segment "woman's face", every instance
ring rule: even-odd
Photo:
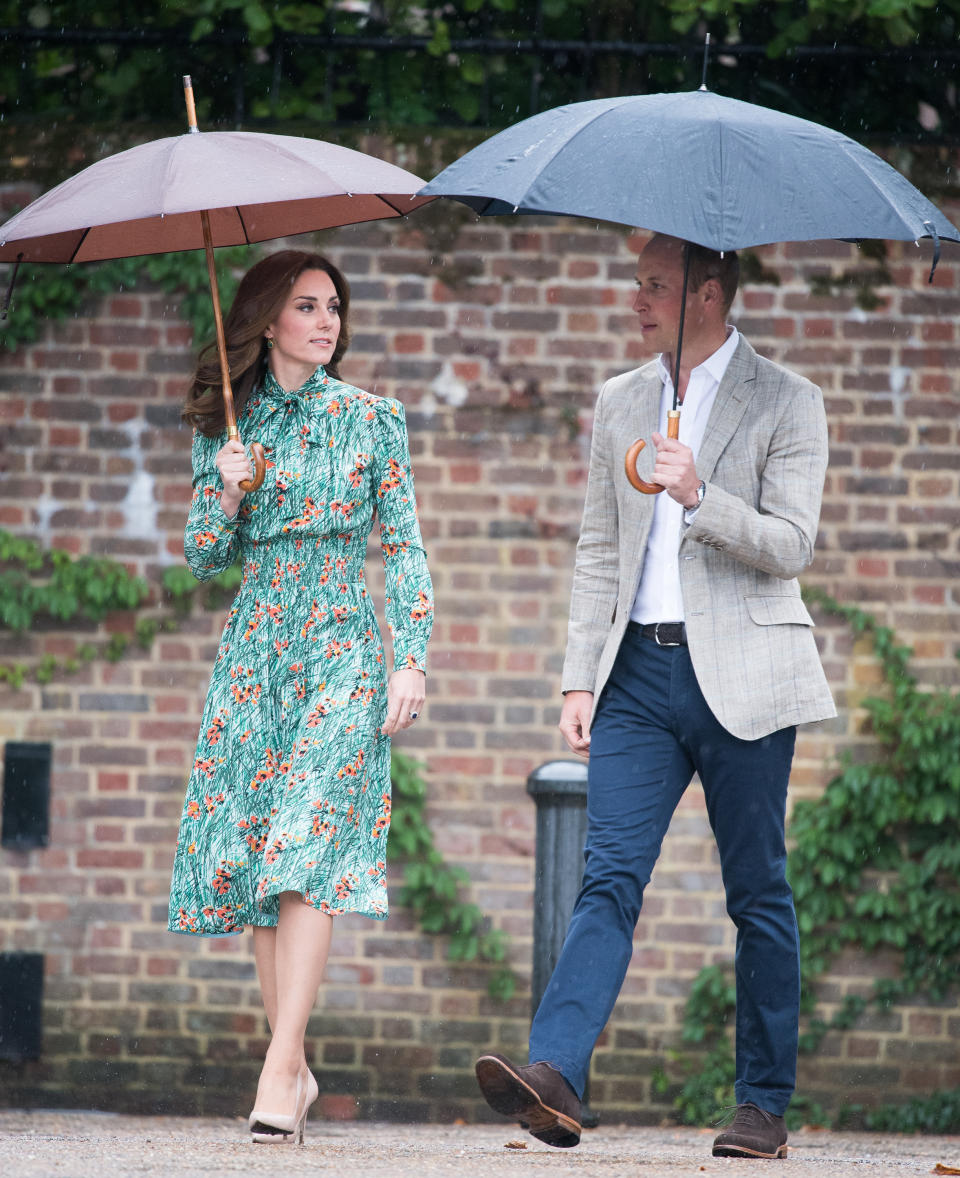
[[[272,372],[282,386],[288,389],[299,387],[311,375],[318,365],[327,365],[333,356],[340,333],[340,301],[331,277],[323,270],[311,269],[303,272],[297,279],[286,302],[263,334],[274,344],[268,355]]]

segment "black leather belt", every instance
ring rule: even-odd
[[[684,622],[664,622],[642,625],[631,620],[627,626],[628,630],[645,638],[655,642],[660,646],[667,647],[684,646],[688,644]]]

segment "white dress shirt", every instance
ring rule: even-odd
[[[631,612],[631,620],[644,625],[657,622],[677,622],[685,619],[679,576],[678,553],[684,521],[684,507],[664,491],[655,497],[654,515],[643,563],[643,572]],[[725,343],[702,363],[691,371],[681,410],[679,441],[691,448],[695,463],[720,383],[739,342],[739,335],[736,327],[731,327]],[[660,354],[656,360],[663,383],[661,399],[659,433],[667,435],[667,413],[673,406],[673,382]],[[692,512],[687,514],[687,523],[692,519]]]

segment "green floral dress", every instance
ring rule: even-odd
[[[390,815],[390,740],[379,732],[386,715],[386,669],[379,628],[363,576],[367,539],[376,512],[386,573],[385,611],[393,639],[395,668],[423,668],[432,622],[432,590],[417,518],[403,406],[331,378],[322,367],[295,393],[286,393],[269,373],[247,403],[239,424],[242,440],[264,444],[268,472],[261,490],[247,494],[233,520],[220,509],[222,485],[214,460],[226,437],[194,436],[193,497],[185,532],[185,558],[197,578],[209,579],[242,557],[243,581],[228,615],[209,687],[179,832],[170,896],[169,929],[208,937],[238,933],[245,924],[274,926],[281,891],[297,891],[317,909],[334,914],[357,912],[379,919],[387,916],[386,847]]]

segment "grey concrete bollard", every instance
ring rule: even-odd
[[[527,789],[537,806],[532,989],[532,1014],[536,1011],[559,956],[581,882],[583,871],[583,849],[586,832],[587,767],[585,763],[554,759],[538,767],[528,776]]]

